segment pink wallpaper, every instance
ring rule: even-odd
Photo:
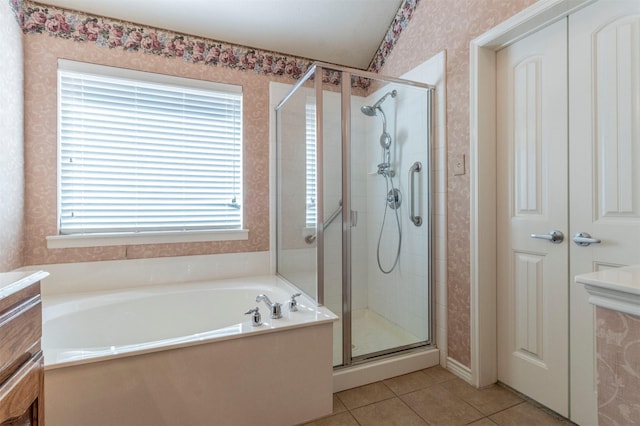
[[[292,83],[304,73],[311,64],[309,60],[195,37],[65,10],[26,1],[23,8],[25,83],[25,213],[26,228],[24,238],[26,264],[41,264],[188,255],[269,250],[268,179],[268,139],[269,131],[268,86],[270,81],[284,81]],[[56,218],[56,82],[57,62],[59,58],[241,85],[244,93],[244,224],[250,231],[248,241],[101,247],[74,249],[47,249],[46,237],[57,233]],[[405,0],[381,49],[391,47],[404,27],[418,0]],[[340,80],[335,72],[324,72],[323,81],[337,84]],[[368,88],[370,81],[358,78],[355,90]]]
[[[268,85],[271,80],[292,81],[283,77],[258,75],[223,67],[212,67],[196,63],[190,63],[161,56],[100,47],[93,44],[76,42],[68,39],[35,34],[24,37],[25,83],[25,159],[26,203],[25,264],[39,264],[203,254],[261,251],[269,249],[269,236],[268,187],[269,165],[268,159],[269,129]],[[244,185],[245,227],[250,230],[248,241],[103,247],[74,249],[47,249],[45,237],[56,234],[56,83],[57,61],[60,58],[219,82],[242,85],[244,96]]]
[[[598,405],[598,422],[600,426],[611,425],[640,425],[640,317],[635,316],[597,307],[596,312],[597,381]]]
[[[19,5],[15,2],[0,1],[0,97],[2,104],[0,111],[0,272],[4,272],[23,266],[23,245],[22,238],[24,230],[23,220],[24,190],[23,167],[24,162],[23,149],[23,106],[22,33],[14,11],[19,10]]]
[[[47,8],[44,12],[38,4],[26,3],[25,8],[25,77],[26,89],[25,144],[26,208],[25,263],[30,264],[268,250],[268,82],[274,80],[291,81],[304,70],[304,61],[205,40],[149,29],[136,32],[130,25]],[[46,248],[45,237],[56,233],[56,194],[55,75],[58,58],[63,58],[243,85],[245,95],[244,112],[247,123],[245,127],[245,223],[251,229],[248,241],[51,250]],[[405,0],[396,20],[372,65],[383,74],[399,76],[442,50],[447,50],[447,109],[448,157],[452,159],[469,152],[468,87],[469,74],[468,47],[471,39],[531,4],[536,0]],[[469,176],[449,176],[448,184],[448,324],[449,356],[468,366],[470,362],[469,249]],[[154,44],[152,34],[156,34],[161,45]],[[101,23],[98,29],[92,22]]]
[[[388,56],[380,74],[399,76],[443,50],[447,51],[447,153],[450,162],[463,154],[469,154],[469,41],[535,2],[535,0],[421,0],[413,14],[411,21]],[[447,205],[448,219],[448,299],[447,303],[448,319],[448,355],[466,366],[470,366],[470,343],[469,212],[469,175],[456,176],[448,173],[448,201]]]

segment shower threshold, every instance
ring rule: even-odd
[[[370,309],[361,309],[352,311],[352,358],[358,358],[365,355],[387,351],[391,349],[403,347],[417,343],[424,341],[423,340],[383,317]],[[333,353],[333,361],[334,365],[340,365],[342,362],[341,346],[334,344]],[[342,320],[334,322],[334,342],[341,342]]]

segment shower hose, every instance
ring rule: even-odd
[[[380,259],[381,245],[382,238],[390,203],[396,200],[389,201],[387,198],[385,205],[384,213],[377,245],[377,261],[380,271],[386,274],[391,273],[397,265],[399,260],[402,238],[402,232],[399,215],[399,206],[394,209],[395,216],[398,232],[398,239],[395,259],[392,266],[387,270],[383,267]],[[391,193],[395,196],[396,190],[393,183],[393,179],[389,174],[385,173],[384,175],[386,184],[386,189],[385,194],[389,194],[389,187],[391,187],[392,191]]]

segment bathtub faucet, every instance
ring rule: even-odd
[[[282,311],[282,305],[279,303],[272,303],[269,298],[265,295],[261,294],[256,297],[256,302],[258,303],[262,301],[264,301],[267,306],[269,307],[271,314],[271,318],[274,319],[282,318],[281,309]]]

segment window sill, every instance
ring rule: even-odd
[[[248,240],[249,229],[239,229],[237,230],[182,231],[131,233],[95,234],[83,234],[50,236],[46,237],[47,243],[47,248],[51,249],[60,248],[70,248],[129,245],[176,243],[208,242],[217,241]]]

